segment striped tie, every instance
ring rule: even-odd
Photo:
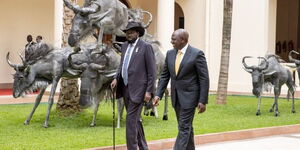
[[[178,73],[179,68],[180,66],[180,62],[181,64],[183,54],[181,50],[179,50],[178,49],[176,58],[175,63],[175,68],[176,76]]]

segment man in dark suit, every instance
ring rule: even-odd
[[[143,102],[148,102],[154,93],[155,78],[156,74],[155,56],[151,45],[138,38],[144,35],[145,31],[140,22],[129,22],[125,30],[127,42],[124,43],[121,48],[122,53],[121,58],[121,62],[117,73],[114,80],[112,81],[111,86],[112,88],[117,87],[116,96],[118,98],[124,97],[125,106],[127,111],[126,120],[126,138],[127,146],[128,150],[137,150],[139,146],[139,150],[149,150],[145,138],[143,128],[141,121],[141,113]]]
[[[26,38],[28,43],[25,45],[25,48],[28,46],[35,44],[35,41],[34,43],[32,35],[27,35],[27,37]]]
[[[194,137],[192,124],[195,112],[195,106],[199,109],[199,113],[203,113],[206,109],[206,105],[208,102],[209,82],[209,78],[206,60],[203,52],[200,50],[193,47],[188,44],[188,39],[189,35],[187,31],[183,29],[177,29],[172,35],[171,42],[174,48],[174,49],[168,51],[166,56],[164,68],[159,81],[156,95],[153,101],[154,105],[158,105],[158,101],[161,99],[170,79],[171,79],[171,93],[172,105],[175,110],[178,124],[178,130],[179,130],[174,147],[174,150],[195,150]]]
[[[32,48],[29,48],[33,45],[36,44],[33,40],[33,39],[32,35],[27,35],[27,39],[26,37],[28,43],[25,45],[25,60],[28,61],[29,61],[30,55],[31,57],[34,53],[34,51],[32,51]]]

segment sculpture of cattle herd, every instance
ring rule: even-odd
[[[48,127],[49,117],[57,85],[61,77],[74,78],[81,78],[80,95],[80,106],[85,107],[94,106],[94,112],[93,119],[90,125],[95,127],[97,113],[99,104],[110,84],[116,71],[121,57],[116,53],[117,46],[113,46],[102,42],[103,34],[113,34],[113,43],[121,43],[115,40],[115,36],[124,36],[122,29],[125,28],[129,20],[139,21],[143,22],[143,14],[149,15],[149,20],[143,27],[148,28],[152,21],[152,16],[149,12],[138,9],[129,9],[123,4],[118,1],[104,0],[97,0],[91,5],[88,0],[82,8],[77,5],[72,4],[69,0],[64,0],[65,5],[69,8],[74,11],[75,15],[72,21],[72,27],[69,35],[68,42],[71,47],[67,47],[59,49],[55,49],[46,43],[39,47],[34,45],[27,47],[33,51],[37,52],[43,49],[43,53],[27,61],[20,55],[23,64],[13,64],[9,59],[9,53],[7,54],[6,59],[8,63],[16,72],[14,75],[13,94],[15,98],[19,97],[29,92],[39,90],[40,92],[36,99],[34,106],[24,124],[28,125],[36,109],[37,108],[48,85],[52,85],[48,102],[49,102],[45,121],[43,126]],[[288,91],[292,96],[292,108],[291,112],[295,114],[294,99],[295,87],[291,72],[280,64],[278,56],[274,55],[268,55],[265,57],[258,57],[262,62],[256,66],[250,66],[246,64],[246,60],[252,57],[246,56],[241,60],[245,70],[251,74],[253,87],[252,93],[259,98],[258,106],[256,115],[261,115],[260,109],[261,97],[263,90],[263,85],[267,83],[273,85],[275,97],[270,112],[275,111],[275,116],[279,116],[278,105],[278,98],[280,94],[282,85],[285,84],[288,86]],[[159,42],[154,39],[152,35],[146,33],[142,38],[151,44],[155,53],[157,64],[158,76],[164,64],[164,56],[160,49]],[[85,36],[93,34],[98,41],[94,43],[80,43]],[[292,51],[289,56],[291,62],[296,64],[298,73],[300,73],[300,60],[293,59],[291,54],[298,52]],[[118,127],[120,127],[120,122],[122,111],[124,106],[119,105]],[[164,120],[167,120],[167,100],[165,97]],[[157,111],[154,109],[155,116],[157,117]]]
[[[72,21],[72,27],[69,35],[68,42],[71,47],[67,47],[59,49],[55,49],[46,43],[41,46],[33,45],[25,48],[30,49],[35,52],[44,51],[40,55],[32,57],[31,60],[26,61],[21,54],[22,64],[13,64],[9,59],[9,52],[6,58],[9,65],[15,69],[13,89],[13,96],[16,98],[33,91],[39,90],[40,92],[36,99],[34,106],[30,114],[24,123],[25,125],[29,124],[32,117],[42,98],[47,86],[51,84],[51,90],[48,102],[49,104],[47,111],[46,118],[43,126],[47,129],[51,108],[53,104],[53,100],[57,85],[61,77],[72,78],[80,78],[81,79],[79,104],[84,108],[93,106],[94,110],[93,119],[90,126],[95,126],[97,113],[99,104],[105,94],[105,91],[110,88],[109,86],[118,68],[120,60],[120,56],[117,52],[117,47],[112,44],[102,42],[103,34],[110,34],[120,36],[124,35],[123,30],[126,26],[129,20],[142,21],[143,14],[148,14],[150,19],[144,26],[147,28],[150,24],[152,20],[152,15],[148,12],[138,9],[129,9],[117,0],[113,1],[109,0],[101,0],[93,1],[94,5],[87,1],[85,2],[84,7],[81,8],[77,5],[72,4],[69,0],[64,0],[65,5],[75,12],[75,16]],[[153,46],[157,62],[158,72],[162,68],[164,61],[164,55],[160,50],[159,42],[154,39],[151,34],[146,34],[142,38]],[[82,43],[82,39],[89,35],[96,35],[97,42],[93,43]],[[167,120],[167,107],[165,107],[164,119]],[[118,128],[120,125],[121,116],[118,116]],[[112,43],[121,43],[113,38]],[[120,106],[118,114],[122,114]]]
[[[288,90],[287,94],[288,100],[292,95],[292,103],[291,112],[295,114],[295,103],[294,99],[295,87],[296,87],[295,82],[292,75],[290,71],[287,67],[294,68],[294,65],[292,65],[285,67],[280,63],[281,61],[278,55],[270,54],[263,57],[258,57],[259,60],[262,60],[259,65],[255,66],[250,66],[246,64],[245,60],[253,57],[247,56],[243,57],[242,62],[243,65],[245,70],[246,71],[250,73],[252,77],[252,83],[253,87],[252,92],[258,99],[258,106],[256,114],[257,116],[261,114],[260,110],[261,98],[263,92],[264,86],[271,85],[274,89],[274,102],[270,110],[268,111],[273,112],[275,107],[275,116],[279,116],[278,103],[278,99],[281,92],[281,88],[283,84],[287,84]],[[289,60],[291,63],[295,63],[296,69],[298,73],[299,80],[300,82],[300,60],[298,60],[292,57],[292,54],[298,54],[299,56],[299,53],[293,50],[289,52]]]
[[[273,112],[275,106],[275,116],[279,116],[278,105],[278,100],[281,90],[282,85],[285,84],[288,86],[288,91],[292,96],[292,108],[291,113],[295,113],[294,101],[294,97],[295,87],[291,73],[288,69],[282,66],[279,62],[279,57],[271,54],[272,55],[268,55],[265,57],[257,57],[261,60],[264,60],[257,66],[248,66],[245,61],[247,59],[252,57],[248,56],[245,56],[242,60],[242,64],[244,65],[244,69],[251,74],[252,78],[252,83],[253,87],[252,92],[255,96],[259,98],[257,111],[255,115],[259,115],[261,114],[260,110],[261,98],[264,84],[268,84],[273,85],[274,89],[274,102],[269,112]]]

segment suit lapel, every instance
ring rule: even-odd
[[[169,72],[172,72],[176,77],[175,67],[175,63],[176,59],[177,51],[176,49],[173,49],[172,52],[171,52],[169,57],[171,58],[169,58],[171,61],[171,71]]]
[[[141,42],[141,40],[139,39],[133,50],[131,58],[129,64],[128,68],[129,68],[135,59],[136,56],[139,50]]]
[[[187,48],[183,58],[180,64],[177,76],[179,75],[181,71],[187,60],[189,60],[190,54],[191,54],[190,47],[189,45],[188,48]],[[175,58],[176,60],[176,57]]]

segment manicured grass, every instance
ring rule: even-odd
[[[25,126],[23,123],[32,108],[33,104],[0,105],[0,149],[28,149],[32,150],[41,149],[71,149],[73,150],[96,147],[112,145],[112,103],[102,103],[99,109],[97,123],[97,127],[89,127],[92,117],[92,110],[86,110],[68,117],[64,117],[55,111],[55,104],[50,117],[49,128],[46,129],[42,127],[46,115],[47,104],[43,103],[39,107],[34,115],[29,126]],[[228,96],[228,105],[222,106],[214,104],[215,96],[211,96],[207,110],[204,114],[195,114],[194,127],[195,134],[199,134],[220,132],[244,129],[296,124],[300,124],[300,100],[295,100],[297,114],[291,114],[291,102],[284,99],[279,100],[279,105],[280,117],[274,117],[274,114],[267,112],[273,102],[273,98],[263,98],[261,109],[262,116],[256,116],[257,99],[253,97],[237,96]],[[169,108],[169,121],[162,121],[162,116],[163,102],[160,102],[159,110],[160,118],[158,119],[148,116],[143,116],[143,122],[147,141],[168,138],[175,138],[177,134],[177,123],[173,109],[170,105]],[[125,123],[123,119],[122,124],[122,128],[116,130],[116,144],[125,144]]]

